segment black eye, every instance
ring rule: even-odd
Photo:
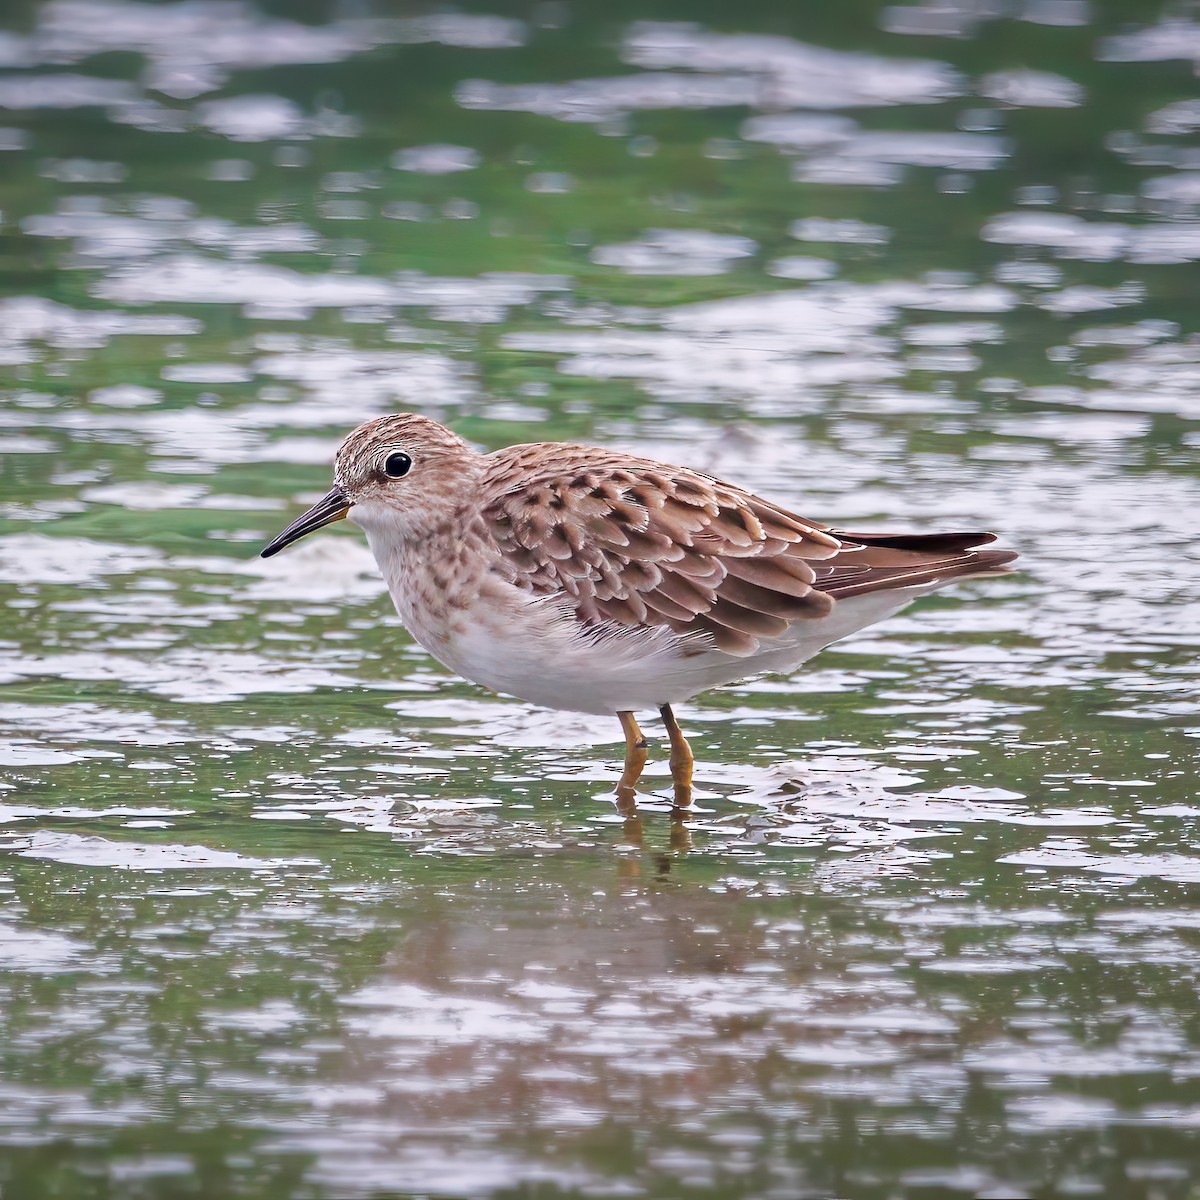
[[[392,453],[384,462],[384,471],[389,477],[396,478],[402,477],[408,473],[412,466],[412,461],[409,455],[403,452]]]

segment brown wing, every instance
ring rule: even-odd
[[[514,583],[539,595],[564,594],[585,625],[665,626],[682,634],[706,634],[719,649],[738,655],[754,654],[761,638],[781,636],[796,621],[828,615],[837,596],[908,584],[908,577],[938,561],[945,575],[986,569],[981,556],[938,548],[924,552],[848,541],[753,494],[700,473],[577,445],[511,447],[492,456],[482,515]]]

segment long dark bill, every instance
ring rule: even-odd
[[[324,526],[345,518],[352,503],[345,495],[339,486],[335,485],[325,496],[285,529],[262,550],[260,556],[264,558],[270,557],[294,542]]]

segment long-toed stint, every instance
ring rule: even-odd
[[[450,430],[422,415],[402,413],[371,420],[351,432],[337,452],[332,490],[261,551],[267,558],[308,533],[347,516],[363,529],[402,621],[415,640],[447,667],[482,686],[549,708],[618,716],[627,749],[617,797],[630,805],[648,753],[634,712],[657,708],[667,726],[675,802],[681,808],[691,803],[693,756],[671,708],[705,690],[762,672],[790,671],[829,644],[893,613],[917,597],[959,578],[1002,573],[1015,552],[976,549],[994,540],[991,533],[867,534],[836,531],[702,472],[588,445],[537,442],[481,454]]]

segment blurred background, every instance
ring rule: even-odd
[[[362,2],[8,0],[0,37],[0,1187],[4,1197],[865,1197],[1193,1197],[1200,1077],[1197,807],[1200,376],[1200,8],[1145,0],[483,2],[452,7]],[[616,722],[534,710],[450,677],[402,632],[360,536],[346,525],[262,563],[258,547],[328,486],[332,450],[356,422],[398,408],[437,416],[485,448],[542,438],[598,441],[722,474],[810,516],[853,528],[991,528],[1022,553],[1023,573],[940,594],[826,653],[794,678],[756,680],[703,696],[680,712],[698,755],[699,810],[685,830],[669,826],[665,754],[653,750],[641,825],[615,814]]]

